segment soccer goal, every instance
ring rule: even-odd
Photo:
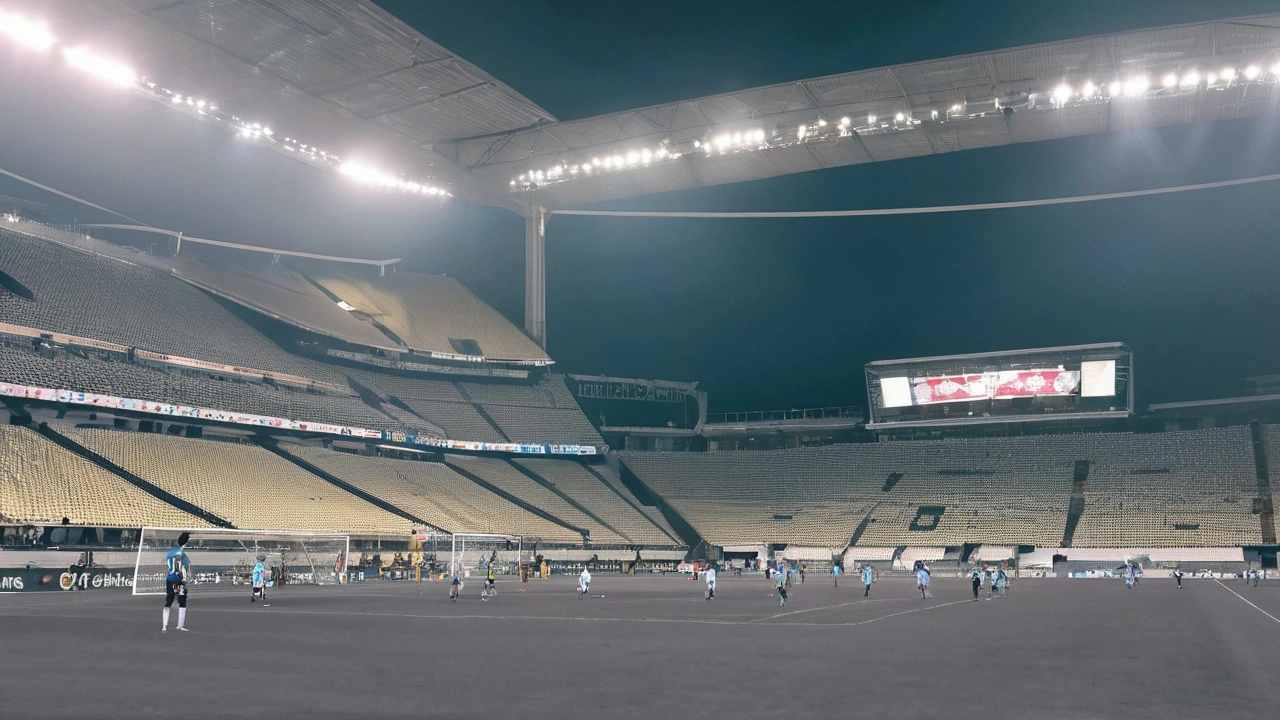
[[[518,566],[522,542],[522,537],[518,536],[487,534],[471,534],[455,533],[448,536],[450,545],[450,558],[449,573],[465,577],[471,572],[486,569],[492,562],[496,572],[503,574],[513,574]]]
[[[201,528],[197,529],[143,527],[139,540],[133,584],[133,595],[163,594],[165,590],[166,554],[178,545],[178,536],[185,531],[191,535],[186,548],[190,563],[192,584],[221,583],[246,584],[259,555],[264,556],[270,579],[276,584],[336,585],[345,572],[349,546],[349,536],[340,534],[286,531],[266,531]]]

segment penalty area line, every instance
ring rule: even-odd
[[[1280,619],[1271,614],[1259,607],[1224,584],[1219,580],[1215,579],[1216,583],[1228,591],[1247,604],[1274,621],[1280,624]]]

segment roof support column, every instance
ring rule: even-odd
[[[525,246],[525,331],[541,348],[546,349],[545,239],[546,212],[542,207],[535,207],[526,218]]]

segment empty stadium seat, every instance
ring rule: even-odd
[[[23,427],[0,425],[0,523],[21,524],[58,524],[64,516],[74,524],[133,527],[146,525],[168,527],[207,527],[208,523],[152,496],[120,477],[57,445],[33,431]]]

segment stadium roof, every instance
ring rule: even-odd
[[[5,5],[46,19],[64,42],[81,42],[123,60],[177,92],[202,94],[243,115],[256,114],[307,142],[342,151],[344,164],[356,153],[390,170],[438,182],[457,195],[519,211],[534,206],[560,208],[651,193],[766,178],[846,165],[1088,134],[1258,116],[1276,110],[1280,85],[1280,13],[1095,36],[812,78],[563,123],[488,74],[420,34],[367,0],[15,0]]]
[[[315,146],[363,150],[384,165],[421,176],[433,176],[455,192],[502,204],[505,193],[493,193],[431,151],[433,143],[513,131],[556,120],[550,114],[477,67],[444,48],[366,0],[59,0],[19,0],[5,3],[6,8],[47,20],[63,42],[84,44],[120,60],[175,91],[206,98],[243,115],[255,114]]]

